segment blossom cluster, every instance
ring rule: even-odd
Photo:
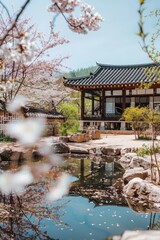
[[[14,41],[10,41],[2,45],[0,52],[0,57],[6,59],[13,60],[11,61],[19,62],[21,61],[25,63],[31,61],[34,56],[36,49],[36,47],[35,42],[30,40],[28,34],[21,34],[21,36],[16,38],[14,38]]]
[[[1,81],[0,84],[0,91],[4,92],[2,93],[7,93],[13,90],[14,88],[14,81],[10,80],[6,80],[8,81]]]
[[[48,10],[51,12],[70,13],[74,11],[76,6],[78,6],[81,1],[79,0],[52,0],[52,4],[49,8]]]
[[[84,4],[80,4],[81,1],[75,0],[52,0],[53,3],[49,9],[50,12],[59,13],[69,13],[68,19],[66,16],[65,18],[67,21],[70,29],[75,32],[85,34],[89,31],[95,31],[99,29],[100,28],[99,24],[103,21],[103,19],[100,14],[96,13],[94,13],[94,7],[90,6],[92,5]],[[75,9],[78,5],[79,6],[82,13],[80,17],[76,17],[72,14]]]
[[[99,29],[100,28],[99,23],[103,20],[100,14],[97,13],[93,14],[93,12],[94,8],[92,6],[85,4],[86,5],[82,5],[81,8],[83,13],[80,18],[77,18],[72,15],[70,15],[68,19],[69,25],[69,27],[72,31],[85,34],[87,33],[87,30],[91,31],[95,31]]]

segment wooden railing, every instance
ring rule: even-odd
[[[6,127],[6,123],[11,122],[13,122],[17,120],[22,119],[22,115],[18,114],[14,114],[10,115],[9,114],[5,114],[5,115],[0,116],[0,132],[1,134],[5,134]]]

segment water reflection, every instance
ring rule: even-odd
[[[76,174],[79,178],[76,182],[73,183],[71,188],[70,190],[70,194],[76,196],[82,196],[86,197],[91,201],[92,201],[97,205],[102,205],[106,204],[119,205],[127,206],[126,200],[125,199],[122,193],[122,182],[121,178],[123,174],[119,169],[119,168],[118,164],[112,161],[113,162],[97,161],[89,161],[86,159],[82,158],[78,160],[77,159],[78,165],[75,172],[74,169],[74,163],[72,166],[72,161],[69,160],[71,166],[72,172],[72,174]],[[79,172],[76,170],[79,169]]]
[[[44,202],[46,191],[47,193],[47,186],[45,182],[40,182],[33,185],[29,186],[26,193],[22,196],[18,196],[14,194],[7,196],[0,195],[0,235],[1,239],[11,240],[12,239],[22,240],[25,239],[55,239],[49,236],[46,229],[46,225],[42,223],[43,219],[47,218],[55,222],[60,222],[61,215],[58,213],[59,209],[64,207],[64,205],[57,207],[51,205]]]
[[[0,195],[0,235],[1,239],[15,239],[19,240],[32,239],[85,240],[103,240],[110,236],[122,234],[125,230],[156,229],[159,229],[160,223],[160,213],[154,214],[141,214],[129,209],[126,201],[122,193],[122,183],[121,178],[123,174],[120,170],[119,165],[112,161],[104,158],[103,161],[95,160],[91,160],[84,157],[79,158],[69,158],[65,160],[62,169],[72,174],[72,178],[73,184],[70,190],[70,194],[61,200],[51,204],[47,204],[45,201],[45,195],[48,190],[48,179],[43,179],[39,182],[29,186],[26,193],[22,196],[10,195],[8,198]]]

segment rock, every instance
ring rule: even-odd
[[[43,157],[43,155],[36,149],[35,148],[32,152],[32,158],[35,160],[41,160]]]
[[[133,158],[134,157],[138,155],[135,153],[127,153],[123,155],[118,161],[124,169],[129,168],[131,161]]]
[[[120,239],[121,240],[159,240],[160,238],[160,231],[151,230],[149,231],[125,231]]]
[[[89,134],[85,133],[81,134],[83,133],[76,133],[74,134],[69,137],[69,141],[72,142],[76,142],[81,143],[82,142],[86,142],[90,140],[90,138]]]
[[[100,149],[102,153],[102,154],[112,156],[116,156],[120,155],[120,149],[118,148],[105,147],[101,147],[101,149]]]
[[[74,154],[88,154],[89,153],[87,149],[81,147],[77,147],[73,146],[71,147],[70,148],[70,152]]]
[[[24,160],[32,159],[32,155],[33,149],[31,148],[29,149],[22,149],[22,152],[21,159]]]
[[[145,170],[141,167],[137,168],[131,169],[126,170],[126,171],[123,176],[124,183],[126,184],[131,180],[134,178],[138,178],[137,177],[142,179],[146,179],[149,175],[149,170],[148,170],[143,171]]]
[[[12,149],[11,155],[9,160],[14,161],[18,161],[19,160],[21,156],[21,152],[17,151],[13,151]]]
[[[51,144],[51,149],[53,153],[61,153],[59,154],[64,153],[69,153],[70,151],[70,150],[67,144],[63,143],[55,143]]]
[[[69,137],[67,136],[61,136],[60,138],[59,136],[59,141],[62,142],[66,143],[69,142]]]
[[[133,178],[125,187],[124,185],[123,191],[127,199],[129,206],[130,207],[134,210],[138,212],[138,211],[145,212],[159,212],[160,210],[160,186],[154,185],[153,183],[146,181],[148,180],[143,180],[140,178]]]
[[[122,157],[122,159],[121,157],[118,161],[122,167],[124,169],[125,169],[129,168],[130,160]]]
[[[137,156],[137,153],[129,152],[130,153],[127,153],[123,156],[126,158],[132,160],[130,159],[134,159],[132,158]]]
[[[129,167],[133,168],[138,167],[143,167],[145,169],[149,169],[150,167],[150,161],[144,158],[139,156],[134,156],[136,157],[133,157],[130,163]]]
[[[1,147],[0,150],[0,156],[2,161],[10,161],[10,159],[12,152],[11,148],[7,147]]]
[[[101,149],[100,148],[96,148],[96,150],[95,154],[98,156],[102,155]]]
[[[130,153],[131,152],[131,148],[122,148],[121,151],[121,155],[123,155],[127,153]]]
[[[87,151],[89,151],[89,154],[95,155],[96,153],[96,148],[91,148]]]

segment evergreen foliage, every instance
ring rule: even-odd
[[[66,74],[65,73],[65,77],[71,78],[78,77],[82,77],[90,75],[90,73],[96,72],[95,71],[97,68],[97,66],[93,66],[86,68],[82,68],[75,70],[72,71]]]

